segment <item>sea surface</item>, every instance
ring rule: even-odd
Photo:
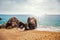
[[[47,16],[37,17],[35,16],[37,20],[37,26],[38,24],[37,28],[38,26],[37,30],[39,30],[44,31],[42,30],[47,31],[55,31],[60,32],[60,15],[45,15]],[[8,18],[15,17],[18,19],[18,20],[24,22],[22,23],[26,23],[29,16],[30,17],[32,16],[30,15],[0,15],[0,18],[2,18],[2,20],[0,20],[0,25],[5,23],[10,19]]]

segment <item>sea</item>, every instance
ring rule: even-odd
[[[29,16],[30,17],[35,17],[37,21],[37,28],[34,30],[45,31],[49,31],[56,32],[60,32],[60,15],[50,15],[40,16],[36,17],[38,16],[26,15],[0,15],[0,18],[2,18],[2,20],[0,20],[0,25],[4,24],[5,23],[10,19],[8,18],[15,17],[20,21],[24,23],[26,23]]]

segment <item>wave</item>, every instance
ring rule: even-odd
[[[56,32],[60,32],[60,27],[48,26],[38,25],[36,29],[35,30],[43,31],[47,31]]]

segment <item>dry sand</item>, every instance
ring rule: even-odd
[[[60,32],[54,32],[42,31],[31,30],[25,31],[14,28],[12,29],[0,29],[0,40],[60,40]]]

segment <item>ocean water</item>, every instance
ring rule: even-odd
[[[29,16],[30,15],[0,15],[0,18],[2,18],[2,20],[0,20],[0,24],[4,24],[5,23],[12,17],[16,17],[18,20],[24,22],[25,24],[27,20]]]
[[[44,31],[51,31],[60,32],[60,15],[47,15],[43,17],[39,17],[37,18],[38,22],[38,26],[37,30]]]
[[[37,17],[35,16],[37,20],[37,26],[38,24],[37,28],[38,26],[37,30],[39,30],[44,31],[42,30],[47,31],[56,31],[60,32],[60,15],[48,15],[41,17]],[[30,15],[0,15],[0,18],[2,18],[2,20],[0,20],[0,25],[6,23],[9,19],[10,18],[14,16],[15,17],[20,21],[24,22],[25,23],[26,23],[29,16],[32,16]]]
[[[60,27],[60,15],[47,15],[43,17],[39,17],[41,18],[38,17],[38,19],[39,25],[51,26],[55,26]]]

